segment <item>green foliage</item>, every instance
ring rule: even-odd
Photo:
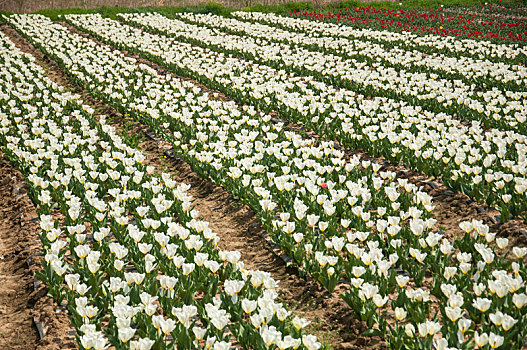
[[[61,20],[61,16],[72,14],[89,14],[98,13],[105,17],[116,19],[116,14],[121,13],[135,13],[158,12],[168,17],[172,17],[177,13],[185,12],[206,13],[210,13],[218,15],[228,15],[233,9],[226,8],[222,4],[210,1],[209,3],[197,6],[175,6],[153,7],[152,6],[133,8],[104,6],[94,9],[82,9],[78,8],[66,9],[48,9],[37,11],[36,13],[44,15],[55,21]],[[0,12],[0,14],[4,13],[7,15],[10,13],[4,12]]]
[[[50,18],[55,21],[61,19],[61,16],[69,14],[86,14],[95,13],[98,11],[95,9],[86,9],[75,8],[71,9],[46,9],[35,12],[35,13],[40,14],[41,14]]]
[[[204,12],[209,13],[220,15],[230,12],[230,10],[225,7],[221,4],[212,1],[208,3],[203,7]]]
[[[332,5],[337,8],[351,8],[359,6],[364,6],[363,4],[356,0],[347,0],[345,1],[340,2],[330,5],[327,6],[329,7],[333,6]]]
[[[257,4],[247,7],[243,9],[244,11],[257,12],[263,12],[268,13],[272,12],[277,13],[287,13],[293,11],[311,11],[315,9],[315,8],[312,2],[288,2],[283,4],[275,5],[267,5]]]
[[[485,3],[499,3],[499,0],[412,0],[390,1],[368,2],[360,2],[356,0],[349,0],[328,5],[323,9],[328,10],[350,8],[359,6],[364,7],[371,6],[377,8],[395,9],[404,8],[437,8],[442,5],[446,6],[461,5],[477,5]]]
[[[486,3],[499,3],[502,5],[507,2],[511,3],[518,2],[518,0],[505,1],[493,0],[416,0],[382,1],[377,1],[363,2],[356,0],[346,0],[341,2],[331,3],[323,7],[321,10],[329,10],[342,9],[356,7],[366,7],[371,6],[377,8],[395,9],[406,8],[423,8],[427,9],[432,8],[437,8],[443,6],[456,6],[478,5]]]
[[[256,4],[242,9],[243,11],[273,13],[288,13],[294,11],[314,11],[312,10],[327,11],[357,7],[366,7],[371,6],[377,8],[397,9],[402,8],[437,8],[441,6],[456,6],[478,5],[486,3],[498,3],[502,5],[518,3],[526,0],[512,0],[508,1],[490,0],[411,0],[389,1],[376,1],[364,2],[357,0],[347,0],[340,2],[330,3],[321,7],[316,8],[312,2],[291,2],[275,5],[268,5]]]

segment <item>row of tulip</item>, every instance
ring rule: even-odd
[[[408,70],[427,73],[429,78],[431,73],[450,80],[463,80],[467,85],[475,84],[480,87],[486,86],[499,88],[503,90],[509,89],[513,91],[525,90],[527,70],[523,65],[508,65],[501,62],[494,62],[487,60],[475,59],[469,56],[453,57],[435,53],[425,53],[413,50],[406,50],[402,47],[388,49],[384,46],[379,44],[361,40],[342,37],[323,36],[312,33],[287,30],[248,19],[242,20],[210,14],[186,13],[178,13],[175,17],[194,23],[238,35],[247,35],[254,38],[261,38],[277,42],[297,45],[313,50],[362,62],[366,61],[368,64],[379,63],[387,67],[393,67],[398,70]]]
[[[286,43],[271,41],[265,37],[278,33],[268,26],[269,34],[262,34],[257,39],[250,36],[232,35],[213,29],[154,14],[131,14],[120,14],[128,23],[136,24],[180,40],[255,61],[259,63],[300,75],[313,76],[318,80],[339,87],[346,88],[365,95],[387,97],[423,107],[430,111],[438,113],[456,114],[465,119],[482,120],[486,127],[496,127],[507,130],[512,129],[527,135],[527,91],[503,91],[495,87],[493,82],[489,81],[483,85],[494,87],[485,92],[479,91],[480,84],[466,84],[460,80],[449,80],[437,75],[412,70],[402,66],[398,67],[386,66],[376,60],[379,56],[375,52],[370,53],[374,62],[346,59],[332,54],[307,49]],[[518,76],[512,75],[510,79],[526,86],[527,78],[527,70],[523,66]],[[362,50],[345,44],[352,56]],[[394,53],[393,60],[402,62],[405,58]],[[496,71],[501,78],[507,76],[504,72]],[[191,14],[186,14],[185,18],[197,18]],[[294,33],[289,33],[286,37],[295,37]]]
[[[391,47],[396,46],[427,53],[431,52],[444,54],[450,56],[470,55],[472,57],[510,64],[520,64],[527,60],[527,48],[523,45],[508,43],[492,43],[488,41],[469,39],[460,39],[452,36],[426,35],[420,35],[409,32],[395,32],[387,30],[376,30],[367,28],[355,29],[345,25],[311,20],[307,19],[281,16],[270,13],[246,12],[237,12],[232,14],[239,18],[253,20],[287,29],[302,32],[309,32],[323,36],[355,38],[373,42]]]
[[[330,139],[338,141],[347,147],[359,148],[434,176],[442,177],[445,184],[499,209],[502,213],[503,220],[508,220],[510,214],[519,215],[527,210],[526,192],[527,188],[527,136],[509,131],[485,130],[475,121],[470,127],[445,114],[436,114],[408,105],[384,98],[367,99],[349,90],[339,90],[307,77],[294,76],[272,68],[173,40],[164,36],[151,34],[115,21],[97,16],[72,15],[68,17],[71,23],[104,41],[148,58],[182,75],[191,77],[232,97],[265,111],[276,110],[285,118],[314,130]]]
[[[497,239],[498,248],[494,251],[494,235],[479,222],[461,224],[467,235],[452,243],[431,229],[436,221],[428,214],[433,208],[427,195],[401,178],[394,182],[393,174],[379,172],[379,166],[354,159],[346,163],[342,154],[329,141],[318,146],[294,133],[282,130],[282,125],[246,106],[240,109],[232,103],[212,100],[193,86],[191,95],[173,91],[174,78],[160,75],[112,50],[101,46],[39,16],[16,16],[8,20],[46,53],[62,64],[78,81],[99,97],[146,123],[173,144],[176,151],[201,174],[224,186],[254,208],[277,244],[291,255],[300,266],[331,290],[334,285],[333,276],[345,276],[352,284],[343,297],[372,329],[368,334],[384,334],[392,347],[399,348],[404,344],[413,348],[428,349],[433,342],[439,349],[507,346],[521,342],[527,320],[522,310],[527,301],[523,279],[526,273],[523,260],[527,249],[512,247],[513,261],[503,258],[500,250],[509,250],[507,240]],[[395,323],[388,323],[388,308],[394,311]],[[402,267],[413,278],[398,274],[395,270]],[[425,281],[426,272],[434,277],[431,284]],[[438,306],[439,314],[432,308]]]
[[[0,34],[0,145],[4,153],[23,173],[29,186],[28,193],[35,204],[40,218],[40,237],[44,250],[43,271],[38,275],[47,285],[50,293],[59,304],[65,301],[81,349],[106,349],[110,344],[117,349],[231,349],[233,342],[250,349],[289,348],[318,350],[321,346],[316,338],[302,330],[309,323],[304,319],[295,317],[277,301],[276,283],[267,272],[246,269],[239,252],[218,249],[219,238],[209,227],[209,223],[198,219],[199,213],[192,208],[192,198],[187,192],[190,186],[174,182],[168,174],[154,175],[154,167],[144,165],[145,155],[126,145],[103,115],[99,117],[75,95],[48,79],[45,72],[30,55],[22,52],[4,35]],[[174,89],[192,95],[192,88],[173,81]]]

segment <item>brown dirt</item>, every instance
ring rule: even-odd
[[[52,299],[46,296],[47,289],[34,278],[33,273],[40,268],[41,246],[37,234],[39,230],[38,218],[34,207],[27,194],[27,186],[21,173],[12,167],[0,151],[0,276],[0,348],[17,350],[34,349],[44,349],[48,350],[63,349],[69,349],[67,335],[68,328],[63,326],[70,322],[64,313],[56,313],[60,308]],[[47,332],[47,337],[41,340],[39,331]]]
[[[0,10],[11,12],[22,13],[34,12],[45,9],[69,9],[76,8],[85,9],[98,8],[103,6],[114,7],[137,7],[154,6],[158,7],[163,6],[168,6],[197,5],[208,2],[204,0],[88,0],[34,0],[30,1],[24,0],[0,0]]]
[[[30,296],[32,287],[33,277],[25,261],[27,257],[28,251],[24,249],[33,243],[28,238],[21,234],[19,215],[14,191],[17,179],[12,168],[8,166],[2,154],[0,156],[0,253],[0,348],[7,349],[29,349],[34,347],[38,339],[38,334],[32,323],[31,312],[31,300]]]

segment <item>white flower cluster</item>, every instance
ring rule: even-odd
[[[490,86],[508,86],[514,89],[527,84],[527,68],[521,65],[509,65],[502,62],[493,62],[489,60],[475,59],[469,56],[461,56],[451,57],[447,55],[435,53],[426,53],[413,50],[406,50],[402,47],[393,47],[389,49],[382,45],[374,42],[347,38],[340,36],[321,36],[309,31],[296,32],[265,24],[249,19],[245,21],[210,14],[182,13],[175,16],[187,21],[239,35],[247,35],[254,38],[266,39],[266,41],[281,42],[288,44],[293,44],[349,58],[354,58],[371,62],[380,60],[383,64],[439,74],[451,73],[445,77],[453,77],[457,76],[467,81],[481,84],[488,81]]]
[[[222,251],[217,246],[219,238],[209,227],[209,223],[198,219],[199,213],[191,208],[193,198],[186,192],[190,186],[174,182],[168,174],[153,175],[154,168],[143,164],[145,155],[125,144],[103,115],[96,119],[93,109],[85,105],[76,97],[45,77],[46,73],[30,55],[22,53],[6,36],[0,34],[0,144],[6,155],[25,175],[40,216],[41,238],[45,253],[44,270],[39,276],[48,286],[50,294],[59,302],[66,300],[71,319],[79,334],[79,344],[84,349],[106,349],[109,343],[117,348],[144,350],[177,346],[185,348],[208,349],[230,349],[233,341],[247,348],[262,348],[274,343],[279,349],[297,348],[318,350],[321,346],[316,338],[302,330],[308,322],[293,316],[277,300],[276,283],[267,272],[246,269],[238,251]],[[64,217],[56,219],[53,208],[59,209]]]
[[[485,120],[504,128],[524,131],[524,123],[527,118],[527,91],[503,91],[494,87],[485,92],[476,90],[482,83],[468,84],[461,80],[446,79],[436,73],[429,74],[425,71],[411,71],[404,64],[397,67],[387,66],[375,59],[371,62],[357,60],[355,57],[361,48],[347,54],[352,57],[348,59],[332,54],[303,48],[293,44],[270,41],[265,34],[257,38],[227,34],[215,28],[211,29],[155,14],[132,14],[119,15],[131,23],[154,29],[185,40],[199,43],[217,51],[223,51],[244,57],[253,58],[258,62],[304,75],[313,75],[318,79],[331,84],[352,89],[356,92],[397,98],[413,104],[421,105],[432,111],[458,114],[468,119]],[[525,87],[527,80],[527,69],[523,68],[518,74],[512,74],[509,79],[518,82]],[[394,62],[403,62],[405,57],[397,55],[392,49]],[[371,52],[371,58],[382,57],[381,53]],[[499,76],[507,76],[502,72],[496,71]],[[352,45],[343,45],[351,51]],[[289,37],[294,37],[297,33],[289,33]],[[268,29],[274,33],[272,28]]]
[[[510,213],[518,214],[527,211],[526,191],[527,187],[527,153],[526,136],[520,133],[495,129],[486,130],[480,123],[474,121],[471,126],[465,126],[458,120],[444,113],[434,113],[387,98],[368,99],[349,90],[337,89],[308,77],[289,75],[284,71],[236,58],[184,43],[159,35],[151,34],[97,15],[78,15],[69,17],[72,23],[113,44],[141,54],[169,67],[184,75],[195,77],[206,84],[219,89],[258,108],[265,110],[276,109],[289,119],[303,124],[347,146],[362,148],[377,155],[381,155],[431,175],[441,176],[446,184],[467,193],[500,209],[506,219]],[[151,26],[161,22],[151,21]]]

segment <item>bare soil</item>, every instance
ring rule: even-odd
[[[30,297],[32,289],[33,277],[29,268],[25,262],[28,252],[25,248],[32,244],[27,237],[21,234],[19,210],[14,191],[17,180],[14,170],[6,163],[6,161],[0,153],[0,288],[0,349],[29,349],[34,347],[38,339],[37,329],[33,327],[31,313],[32,301]]]
[[[27,194],[27,186],[21,173],[10,165],[4,154],[0,152],[0,349],[24,350],[29,349],[44,349],[48,350],[69,349],[75,347],[68,332],[69,319],[52,299],[46,296],[47,288],[34,278],[33,273],[40,268],[41,246],[37,234],[39,230],[38,218],[34,207]],[[42,340],[41,337],[44,333],[48,335]]]

